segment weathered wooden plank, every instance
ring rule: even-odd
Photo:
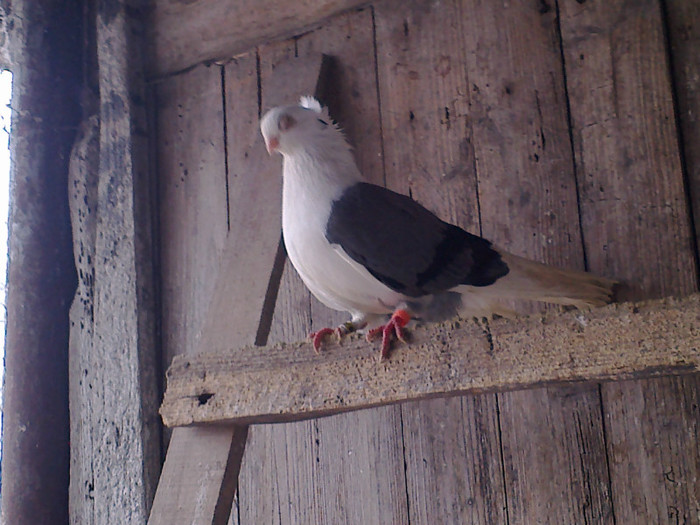
[[[71,411],[74,421],[71,437],[70,523],[103,523],[144,522],[148,516],[160,469],[161,449],[159,424],[156,408],[159,401],[156,326],[152,225],[153,192],[148,151],[148,127],[144,102],[147,98],[144,80],[140,20],[129,15],[142,7],[142,2],[135,2],[128,11],[124,5],[115,6],[108,15],[102,11],[95,14],[96,62],[87,63],[96,70],[85,74],[99,84],[99,100],[92,99],[92,92],[84,100],[86,112],[97,112],[85,122],[85,142],[77,144],[74,151],[71,195],[74,218],[76,261],[82,283],[72,309],[71,374]],[[89,90],[93,80],[88,80],[85,89]]]
[[[159,0],[154,3],[150,25],[151,29],[149,50],[152,75],[159,75],[179,71],[197,64],[218,59],[226,59],[271,39],[286,38],[303,32],[335,15],[367,2],[366,0],[335,0],[288,2],[277,0],[200,0],[185,2],[174,0]]]
[[[495,396],[491,394],[461,395],[453,398],[428,400],[401,405],[405,445],[406,472],[412,523],[483,523],[506,523],[506,505],[501,462],[498,411]]]
[[[666,0],[665,6],[671,55],[672,74],[677,102],[677,113],[681,131],[682,143],[695,226],[696,236],[700,231],[700,1]]]
[[[411,344],[398,349],[387,362],[377,363],[376,348],[359,336],[350,336],[343,344],[328,345],[321,356],[316,355],[308,342],[281,343],[264,348],[248,347],[232,352],[230,347],[208,349],[206,353],[176,357],[168,373],[168,387],[160,413],[167,425],[224,422],[270,422],[298,419],[408,400],[470,392],[511,390],[561,382],[609,380],[693,372],[700,364],[700,295],[693,295],[682,299],[669,298],[645,302],[616,304],[587,312],[576,311],[535,315],[512,320],[496,319],[490,323],[490,332],[486,332],[484,323],[470,320],[454,321],[413,329]]]
[[[226,248],[221,258],[224,270],[218,278],[204,326],[202,344],[216,344],[224,331],[229,341],[238,341],[242,344],[254,342],[259,336],[263,307],[269,289],[279,241],[279,216],[269,207],[260,206],[260,201],[267,198],[266,191],[279,192],[279,185],[271,187],[266,172],[256,171],[265,150],[252,143],[227,141],[228,163],[231,174],[246,173],[233,182],[237,190],[228,199],[230,220]],[[225,523],[230,514],[247,432],[246,427],[225,427],[197,433],[174,433],[151,516],[150,523]],[[235,105],[227,105],[227,119],[237,134],[256,124],[259,112],[256,56],[250,55],[228,64],[226,74],[226,101],[235,100]],[[300,63],[300,73],[317,77],[321,58],[316,56],[312,62]],[[225,294],[231,308],[221,309],[221,294]],[[220,194],[227,195],[225,187],[219,187]],[[250,172],[241,170],[242,165],[249,166]],[[250,256],[257,257],[252,265]],[[223,85],[219,76],[219,91]]]
[[[591,270],[613,274],[627,284],[622,296],[633,298],[692,292],[697,289],[689,216],[684,193],[660,7],[657,1],[632,3],[618,2],[579,4],[573,1],[561,2],[562,34],[566,64],[584,236]],[[637,382],[610,383],[601,387],[616,522],[697,521],[700,456],[696,436],[699,417],[692,400],[700,382],[697,374],[679,379],[666,378]]]
[[[330,520],[336,523],[408,523],[407,508],[403,471],[400,414],[393,406],[309,422],[269,426],[252,426],[246,461],[241,472],[240,523],[324,523]],[[319,93],[323,101],[329,104],[333,117],[339,120],[351,142],[355,145],[360,167],[376,182],[383,182],[374,65],[374,49],[367,43],[372,41],[371,12],[363,11],[338,17],[322,28],[293,41],[260,48],[263,110],[281,103],[294,103],[298,95],[278,83],[274,91],[268,76],[277,71],[281,63],[296,55],[303,56],[323,52],[333,56],[325,86]],[[304,339],[311,329],[336,325],[348,319],[346,313],[331,311],[311,297],[292,267],[288,264],[283,278],[271,332],[272,341],[292,341]]]
[[[378,72],[387,186],[411,196],[441,216],[471,231],[479,232],[479,212],[476,191],[476,167],[469,120],[469,86],[467,76],[466,55],[469,51],[463,10],[460,2],[445,2],[438,4],[393,1],[378,3],[375,8]],[[457,398],[429,400],[401,405],[407,487],[412,523],[504,523],[506,510],[496,397],[492,395],[472,395]]]
[[[215,285],[227,233],[226,167],[224,136],[224,110],[220,67],[205,67],[201,66],[183,75],[170,78],[158,85],[156,96],[158,125],[158,158],[160,201],[163,360],[167,363],[176,355],[192,352],[196,349]],[[222,487],[234,437],[231,429],[204,429],[198,432],[182,432],[178,429],[173,433],[148,524],[173,523],[212,523]]]
[[[621,299],[663,296],[674,293],[687,293],[697,288],[687,207],[682,178],[667,60],[664,48],[659,4],[654,0],[635,5],[608,3],[605,7],[567,1],[562,4],[562,27],[582,216],[587,258],[590,267],[614,276],[625,283],[619,294]]]
[[[169,78],[158,84],[156,94],[158,138],[157,151],[159,178],[159,188],[162,330],[163,361],[167,366],[175,355],[194,351],[214,292],[227,234],[226,162],[223,130],[224,122],[221,82],[221,68],[200,66],[184,74]]]
[[[460,5],[464,16],[469,107],[468,118],[477,177],[481,232],[486,237],[515,253],[558,266],[582,268],[584,261],[577,214],[576,189],[566,110],[566,97],[559,46],[556,10],[550,3],[536,2],[501,4],[464,1]],[[511,392],[497,395],[509,519],[515,522],[547,523],[554,518],[563,522],[610,521],[611,512],[602,424],[578,427],[576,420],[602,420],[599,396],[589,389],[580,389],[577,403],[568,402],[556,391]],[[584,430],[584,444],[597,446],[582,450],[579,441],[569,438]],[[571,457],[584,457],[585,461],[570,462]],[[543,308],[538,305],[529,307],[531,312]],[[569,471],[557,467],[569,463]],[[570,486],[563,494],[560,486]]]

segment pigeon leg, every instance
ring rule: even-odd
[[[372,341],[378,334],[382,334],[381,356],[379,360],[384,360],[388,357],[392,336],[394,336],[400,341],[405,343],[403,332],[403,328],[407,325],[411,318],[410,314],[405,310],[401,309],[397,309],[393,314],[391,318],[386,324],[373,329],[369,330],[367,334],[367,340]]]
[[[352,321],[348,321],[340,325],[336,328],[323,328],[315,332],[310,333],[309,337],[312,341],[315,352],[320,353],[323,341],[327,336],[334,335],[337,337],[338,341],[342,340],[342,337],[350,333],[355,331],[363,326],[363,323],[357,323]]]

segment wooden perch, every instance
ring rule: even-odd
[[[369,344],[359,335],[348,337],[341,345],[330,344],[317,356],[308,342],[275,345],[176,357],[167,375],[167,390],[160,411],[166,426],[229,422],[240,424],[297,420],[392,403],[468,393],[522,389],[563,382],[615,380],[694,372],[700,364],[700,293],[681,299],[670,298],[637,303],[615,304],[591,311],[572,311],[489,321],[461,320],[412,329],[410,344],[397,346],[387,362],[378,363],[376,344]]]

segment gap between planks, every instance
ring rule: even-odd
[[[340,344],[330,344],[317,356],[308,342],[283,343],[265,347],[219,348],[203,354],[177,356],[167,374],[168,385],[160,412],[166,426],[183,426],[201,423],[266,423],[304,419],[405,401],[480,392],[513,390],[577,381],[616,380],[696,372],[700,364],[700,293],[679,299],[671,298],[634,303],[615,304],[589,311],[571,311],[489,321],[457,320],[411,330],[411,344],[397,346],[388,361],[377,363],[377,348],[355,334]]]

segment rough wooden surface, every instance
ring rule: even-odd
[[[200,0],[185,2],[174,0],[159,0],[154,3],[151,18],[150,44],[151,70],[155,76],[175,72],[203,62],[229,58],[271,39],[300,34],[334,15],[367,2],[366,0],[335,0],[286,2],[278,0],[224,0]]]
[[[208,310],[227,233],[226,181],[223,104],[221,89],[221,67],[201,67],[180,76],[168,79],[157,87],[158,144],[160,205],[161,277],[163,344],[162,357],[166,364],[176,355],[194,351],[198,342],[201,326]],[[149,520],[150,524],[184,522],[198,519],[210,524],[216,511],[234,435],[232,430],[207,429],[197,432],[174,432],[169,444],[167,457]],[[198,124],[203,121],[207,122],[206,127]]]
[[[465,4],[460,2],[435,3],[390,1],[378,3],[375,8],[377,57],[387,186],[395,190],[410,195],[441,216],[473,232],[480,232],[476,164],[469,96],[472,86],[468,77],[467,56],[473,49],[473,32],[464,16]],[[506,511],[497,400],[493,393],[406,403],[400,406],[406,470],[406,484],[412,523],[502,523],[506,521]],[[477,8],[473,18],[480,19],[484,14]]]
[[[688,183],[694,218],[696,236],[700,231],[700,73],[698,65],[700,61],[700,2],[696,0],[666,0],[665,11],[670,49],[670,58],[677,105],[677,115],[679,122]]]
[[[636,299],[697,291],[697,280],[689,213],[685,194],[660,5],[655,1],[636,2],[580,3],[570,0],[560,3],[563,51],[565,58],[584,238],[588,262],[592,271],[614,275],[626,284],[621,296]],[[699,375],[690,375],[678,380],[666,378],[634,382],[606,383],[601,388],[607,451],[616,523],[679,521],[697,522],[700,451],[697,439],[686,437],[697,433],[700,416],[692,401],[700,381]]]
[[[196,347],[215,287],[227,234],[226,162],[223,131],[224,127],[223,103],[221,89],[221,68],[200,66],[185,74],[170,78],[157,85],[157,117],[158,135],[157,152],[159,175],[162,329],[163,362],[167,366],[175,355],[191,351]],[[206,126],[199,125],[201,121],[207,122]]]
[[[251,344],[268,335],[260,330],[264,322],[264,307],[270,286],[276,288],[273,268],[276,263],[280,234],[279,206],[280,179],[261,168],[266,165],[260,161],[266,154],[257,134],[257,121],[259,117],[257,62],[255,55],[247,55],[227,64],[225,72],[217,67],[217,76],[210,81],[210,102],[217,102],[221,117],[225,107],[233,134],[224,136],[223,118],[219,119],[222,128],[198,128],[222,138],[248,136],[249,142],[233,139],[220,149],[219,155],[228,154],[217,194],[223,196],[228,206],[228,233],[223,252],[221,277],[204,273],[204,277],[217,287],[199,298],[206,304],[209,315],[201,319],[202,337],[193,344],[207,347],[224,341]],[[229,519],[248,428],[231,426],[197,431],[174,432],[149,523],[224,523]],[[320,71],[321,55],[295,62],[296,69],[278,72],[295,75],[312,92]],[[202,89],[193,81],[191,90],[186,90],[174,106],[181,108],[183,101],[198,100]],[[170,155],[175,161],[189,149],[180,147],[177,155]],[[227,221],[219,216],[217,227],[227,227]],[[211,138],[196,141],[200,144],[212,144]],[[184,225],[175,223],[174,229],[180,232]],[[211,219],[205,206],[195,209],[207,211],[204,215]],[[201,181],[204,188],[213,186],[206,181]],[[196,229],[191,235],[194,240],[199,233]]]
[[[290,101],[298,95],[268,75],[288,59],[321,50],[336,55],[336,79],[327,101],[348,132],[366,176],[414,197],[445,217],[532,257],[568,266],[582,266],[585,259],[594,271],[626,280],[623,297],[640,299],[695,290],[687,209],[679,204],[678,149],[669,138],[674,125],[668,102],[668,65],[659,60],[659,3],[650,1],[639,11],[634,6],[538,2],[507,6],[455,0],[451,2],[378,2],[372,9],[330,19],[318,30],[282,43],[258,47],[261,109]],[[697,435],[697,375],[676,378],[534,389],[528,391],[432,399],[291,423],[252,426],[241,473],[240,501],[231,517],[231,523],[387,522],[401,523],[600,522],[644,520],[645,513],[661,519],[664,511],[691,522],[698,456]],[[310,298],[292,269],[285,268],[272,322],[271,340],[301,340],[309,329],[345,320]],[[245,135],[251,123],[227,122],[228,135]],[[669,21],[683,19],[675,2],[665,3]],[[596,188],[616,188],[608,202],[591,192]],[[379,98],[381,138],[377,133],[375,91]],[[602,19],[591,19],[585,10],[603,10]],[[691,26],[669,24],[672,47],[674,30]],[[686,60],[689,80],[698,67]],[[676,90],[692,109],[692,96]],[[594,40],[593,52],[576,53]],[[356,21],[366,17],[373,22],[364,26]],[[635,254],[625,251],[627,237]],[[377,165],[383,155],[386,174]],[[374,53],[378,78],[374,85]]]
[[[330,519],[339,523],[404,523],[408,521],[404,477],[402,469],[402,438],[399,412],[395,407],[342,415],[313,422],[268,426],[253,425],[241,475],[239,523],[323,523]],[[341,15],[322,28],[292,41],[260,47],[262,100],[264,110],[277,104],[293,102],[297,95],[270,77],[294,57],[326,52],[334,57],[320,95],[343,125],[348,137],[355,146],[359,164],[373,181],[382,183],[380,127],[377,98],[363,94],[376,94],[373,47],[367,45],[372,39],[372,18],[369,10]],[[273,319],[271,341],[302,340],[310,330],[338,324],[348,319],[345,313],[330,311],[311,296],[291,267],[287,265]]]
[[[700,295],[685,298],[613,305],[587,312],[576,311],[530,316],[513,320],[497,319],[489,323],[466,320],[454,321],[412,330],[412,343],[396,350],[387,362],[377,363],[375,347],[360,336],[353,336],[340,345],[331,345],[318,357],[308,343],[282,343],[264,348],[248,347],[242,349],[218,348],[206,353],[176,357],[168,373],[168,386],[161,411],[165,423],[170,426],[222,422],[267,422],[327,415],[335,412],[439,395],[514,389],[574,381],[616,380],[696,371],[700,365]]]
[[[583,267],[583,257],[579,231],[572,157],[567,126],[563,72],[558,50],[555,12],[535,2],[507,5],[467,2],[428,3],[385,2],[376,7],[378,66],[382,103],[387,181],[395,188],[412,196],[444,217],[489,238],[519,254],[565,266]],[[605,516],[607,471],[601,426],[586,429],[585,444],[598,443],[583,462],[576,463],[575,479],[594,477],[605,481],[592,484],[594,491],[577,481],[563,497],[559,486],[570,481],[572,474],[552,467],[579,453],[579,442],[568,438],[577,432],[576,419],[601,419],[597,393],[583,389],[578,404],[566,403],[555,392],[530,391],[490,397],[488,406],[513,424],[491,426],[489,442],[504,442],[507,479],[503,479],[503,470],[471,463],[476,471],[467,476],[480,482],[470,486],[471,504],[461,489],[446,500],[459,502],[445,509],[435,498],[418,500],[430,506],[425,514],[445,520],[478,519],[485,523],[504,520],[502,500],[509,500],[508,516],[517,521],[545,521],[553,514],[572,522]],[[426,448],[413,439],[461,434],[463,421],[455,419],[430,430],[426,427],[406,434],[410,446]],[[453,458],[469,457],[473,452],[445,441]],[[427,402],[434,410],[439,404],[453,403],[457,411],[463,405],[454,400]],[[405,404],[404,413],[414,408]],[[595,414],[577,414],[576,410]]]
[[[558,19],[555,7],[547,3],[531,1],[504,5],[469,3],[467,11],[479,10],[480,16],[466,16],[470,51],[467,55],[467,77],[471,86],[469,115],[476,161],[482,235],[512,252],[554,265],[583,269],[584,260],[577,206],[576,184],[567,117],[565,81],[559,46]],[[596,389],[587,388],[568,388],[568,396],[561,396],[557,388],[501,393],[497,397],[508,519],[516,523],[581,522],[611,523],[612,518],[602,425],[580,425],[579,421],[600,421],[602,412]],[[542,311],[543,305],[532,305],[528,311]],[[569,465],[566,471],[558,467],[563,464]],[[571,458],[584,458],[572,463]]]
[[[156,354],[152,216],[154,198],[149,168],[147,143],[146,90],[143,75],[139,24],[121,4],[110,12],[93,13],[96,33],[95,45],[97,62],[88,61],[95,69],[88,74],[83,101],[86,117],[79,140],[73,150],[70,194],[75,247],[74,254],[79,276],[79,285],[71,311],[70,381],[71,440],[70,522],[75,524],[146,522],[157,482],[161,457],[160,438],[161,428],[157,417],[159,368]],[[92,100],[93,89],[99,89],[100,101]],[[130,9],[138,9],[137,1]]]

